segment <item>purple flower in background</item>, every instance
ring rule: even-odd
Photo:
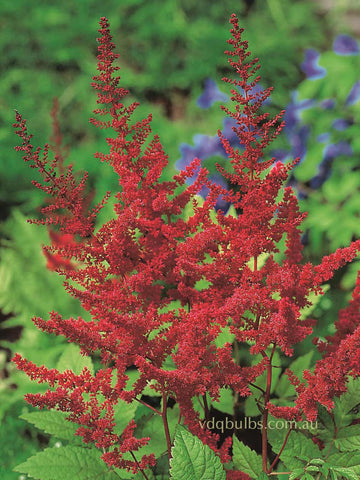
[[[307,49],[305,52],[305,61],[301,65],[302,71],[306,74],[308,79],[314,80],[322,78],[326,75],[327,72],[326,69],[318,65],[318,62],[320,55],[317,50],[313,49]]]
[[[286,109],[284,117],[285,124],[284,131],[286,134],[291,147],[290,155],[295,158],[300,157],[300,161],[306,156],[306,148],[310,130],[308,125],[301,124],[300,117],[300,113],[301,111],[311,107],[315,104],[314,100],[307,99],[299,101],[297,99],[297,92],[293,92],[291,96],[291,100]]]
[[[271,156],[275,159],[274,162],[275,163],[279,161],[283,162],[286,158],[290,156],[290,152],[288,150],[282,149],[275,149],[271,151]]]
[[[237,124],[235,120],[229,117],[225,117],[223,121],[223,128],[222,133],[232,146],[237,145],[238,147],[239,143],[239,140],[236,134],[232,128],[237,126]]]
[[[217,135],[215,136],[210,136],[201,134],[197,134],[193,136],[194,145],[195,143],[196,154],[198,158],[205,159],[210,157],[214,155],[218,155],[222,152],[221,148],[221,144],[220,140]]]
[[[292,145],[292,156],[295,158],[300,158],[300,163],[304,158],[307,151],[307,143],[310,133],[310,129],[309,125],[303,125],[293,133],[291,141]]]
[[[262,84],[257,83],[256,85],[249,90],[248,95],[255,95],[260,93],[265,90],[264,89],[261,85]],[[263,105],[267,105],[267,104],[271,103],[271,100],[269,95],[263,103]],[[244,95],[245,95],[244,89],[238,86],[237,87],[237,88],[243,96]],[[253,99],[252,101],[249,103],[253,103]]]
[[[353,150],[351,146],[348,142],[344,141],[342,141],[335,144],[330,144],[325,147],[324,152],[324,160],[333,159],[338,156],[343,155],[347,155],[349,156],[353,154]]]
[[[176,168],[182,170],[189,166],[195,157],[204,160],[212,156],[221,156],[227,158],[228,156],[218,136],[210,136],[201,134],[197,134],[193,136],[194,146],[186,144],[180,144],[179,149],[182,157],[176,162]],[[237,125],[233,119],[229,118],[225,118],[223,122],[224,127],[222,133],[233,147],[241,147],[238,138],[232,128]]]
[[[351,106],[355,104],[360,98],[360,81],[357,81],[353,86],[347,98],[345,103],[347,106]]]
[[[331,137],[330,133],[328,131],[317,136],[317,142],[322,143],[328,143]]]
[[[227,102],[229,97],[218,89],[217,83],[212,79],[210,78],[205,80],[204,85],[204,91],[197,100],[197,105],[201,108],[206,109],[211,107],[214,103],[218,101],[223,102]]]
[[[193,160],[197,157],[196,148],[190,145],[186,144],[180,144],[179,149],[181,154],[181,158],[176,162],[176,168],[179,170],[183,170],[188,166],[190,165]]]
[[[341,34],[336,37],[334,41],[333,48],[334,52],[339,55],[358,55],[360,52],[359,46],[357,40],[350,36],[345,34]]]
[[[325,110],[329,110],[334,108],[335,104],[335,100],[331,98],[327,99],[326,99],[322,101],[321,100],[320,107],[323,108]]]
[[[297,99],[298,92],[293,92],[291,96],[291,100],[287,106],[286,111],[284,117],[285,125],[284,129],[285,133],[289,136],[293,130],[295,126],[299,123],[300,119],[300,113],[301,111],[311,107],[315,104],[315,101],[311,99],[307,99],[299,101]]]
[[[331,167],[334,159],[341,155],[345,155],[349,156],[353,154],[353,150],[351,146],[346,141],[342,141],[335,144],[330,144],[325,147],[323,153],[323,158],[322,162],[318,165],[318,173],[311,179],[310,184],[311,188],[316,189],[320,188],[326,180],[330,177],[331,173]]]
[[[215,211],[222,210],[224,214],[225,213],[229,210],[231,203],[227,202],[222,195],[220,195],[217,200],[215,207]],[[228,185],[226,181],[222,175],[218,174],[212,174],[214,175],[209,175],[208,178],[214,183],[226,189],[228,189]],[[199,195],[206,199],[207,196],[209,192],[209,189],[205,186],[199,191]]]
[[[335,130],[342,131],[348,128],[351,124],[348,120],[342,118],[339,118],[335,119],[332,125],[332,126]]]

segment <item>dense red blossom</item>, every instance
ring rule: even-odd
[[[178,403],[183,423],[226,462],[229,458],[230,438],[218,449],[218,436],[199,425],[207,410],[205,399],[217,400],[223,387],[231,388],[237,396],[247,397],[259,376],[266,372],[267,386],[263,396],[263,419],[266,426],[268,413],[287,419],[299,418],[303,413],[310,419],[316,418],[318,403],[331,408],[334,396],[345,392],[347,375],[359,375],[359,357],[353,354],[360,345],[360,334],[356,314],[359,286],[347,313],[341,314],[336,334],[323,349],[325,356],[317,364],[313,373],[307,372],[302,383],[289,371],[289,380],[296,386],[298,397],[293,407],[277,407],[271,403],[271,379],[275,349],[291,357],[294,346],[312,333],[313,320],[302,318],[302,310],[310,304],[310,294],[322,294],[321,284],[332,277],[335,270],[356,256],[360,247],[357,242],[328,256],[317,266],[302,261],[301,224],[305,215],[300,212],[296,196],[286,183],[295,162],[287,166],[265,158],[266,148],[281,132],[283,111],[272,118],[259,110],[272,89],[250,93],[259,81],[257,59],[251,59],[236,18],[232,15],[229,61],[238,77],[234,80],[225,77],[225,82],[234,86],[231,96],[236,109],[222,108],[238,125],[233,128],[245,150],[236,150],[219,134],[230,161],[229,172],[218,165],[218,170],[228,179],[233,188],[227,191],[210,183],[199,159],[170,181],[161,181],[161,175],[168,161],[158,137],[151,134],[151,115],[141,121],[131,122],[137,103],[129,104],[125,101],[128,91],[120,86],[114,47],[106,18],[100,20],[98,71],[92,84],[97,92],[99,105],[90,123],[115,133],[107,138],[109,153],[96,152],[95,157],[110,164],[118,178],[119,185],[112,219],[100,227],[96,226],[96,215],[111,193],[106,193],[103,203],[87,212],[85,195],[87,174],[78,181],[69,166],[64,172],[59,167],[59,155],[49,161],[49,147],[34,149],[24,121],[17,112],[15,128],[23,143],[17,149],[24,152],[24,159],[40,172],[45,183],[34,183],[53,199],[42,211],[44,218],[34,222],[59,225],[62,235],[82,236],[82,241],[53,244],[51,252],[70,262],[71,268],[60,268],[67,292],[78,299],[91,318],[64,319],[59,312],[51,312],[48,320],[34,318],[34,323],[45,332],[60,335],[80,346],[83,354],[100,356],[103,367],[93,375],[86,369],[78,375],[37,366],[17,354],[14,359],[17,366],[35,380],[48,383],[51,388],[44,394],[28,394],[27,399],[32,405],[58,409],[68,413],[68,418],[79,425],[77,433],[100,448],[109,448],[102,457],[107,464],[136,472],[155,463],[153,455],[137,458],[134,453],[148,440],[136,438],[136,424],[130,423],[121,436],[114,433],[114,407],[119,400],[144,402],[140,396],[149,382],[162,400],[163,411],[154,410],[162,416],[169,454],[170,450],[166,419],[167,400],[171,398]],[[262,360],[251,366],[243,366],[234,358],[233,349],[246,341],[252,354],[259,353]],[[225,216],[220,209],[215,215],[213,208],[220,194],[240,212],[237,216]],[[217,344],[218,337],[227,328],[235,337],[234,343]],[[138,369],[139,377],[131,388],[127,388],[129,367]],[[209,196],[201,206],[195,195],[204,185],[210,190]],[[267,471],[267,431],[263,428],[263,468]],[[230,471],[226,478],[245,479],[247,474]],[[203,414],[194,408],[194,399],[203,399]],[[191,202],[194,212],[187,219],[183,210]],[[196,181],[186,188],[186,180],[198,172]],[[132,461],[123,455],[132,452]],[[280,250],[284,238],[285,250]]]
[[[251,477],[247,474],[246,473],[234,470],[228,470],[226,473],[226,480],[251,480]]]

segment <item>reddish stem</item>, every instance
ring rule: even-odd
[[[275,458],[268,471],[267,470],[267,474],[270,474],[278,461],[285,447],[289,436],[293,428],[292,426],[291,426],[287,433],[282,446],[279,452]]]
[[[162,396],[163,403],[162,412],[161,412],[165,433],[167,446],[169,463],[170,465],[171,453],[171,440],[169,428],[167,418],[167,397],[165,393],[163,393]]]
[[[204,412],[206,420],[210,419],[209,418],[209,409],[207,401],[206,392],[203,396],[204,408]]]
[[[142,467],[140,465],[133,452],[134,451],[130,451],[130,453],[134,460],[137,466],[142,474],[146,480],[150,480],[149,479]]]
[[[161,412],[154,407],[153,407],[142,400],[135,397],[136,402],[137,401],[143,405],[154,411],[156,413],[160,415],[162,415],[162,412]]]
[[[275,343],[273,349],[269,358],[265,352],[261,352],[264,358],[268,358],[268,362],[266,370],[267,370],[267,380],[265,393],[264,398],[263,424],[262,431],[262,461],[263,471],[267,473],[267,459],[268,447],[267,442],[268,438],[267,434],[268,414],[268,410],[267,405],[270,399],[272,378],[272,360],[275,350],[276,346]]]

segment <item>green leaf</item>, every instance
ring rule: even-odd
[[[114,416],[116,425],[114,428],[114,432],[121,436],[125,428],[129,423],[134,418],[136,410],[138,406],[135,401],[129,404],[124,401],[119,399],[117,404],[114,407]]]
[[[346,452],[342,453],[335,453],[329,456],[327,460],[328,464],[332,466],[351,467],[354,472],[360,476],[360,452]]]
[[[311,292],[308,297],[308,299],[311,304],[311,305],[306,307],[301,310],[301,319],[305,319],[309,317],[310,313],[315,309],[320,302],[324,295],[320,295],[313,292]],[[322,289],[324,293],[324,294],[330,289],[330,285],[328,284],[324,284],[326,285],[322,285]]]
[[[332,470],[335,472],[340,474],[341,476],[346,478],[350,480],[358,480],[358,475],[350,468],[336,467],[332,467]]]
[[[81,355],[80,352],[80,347],[74,344],[68,344],[65,348],[57,364],[57,369],[62,372],[66,370],[70,370],[76,374],[76,375],[80,374],[85,367],[88,368],[92,375],[94,373],[94,369],[92,361],[90,357]]]
[[[314,478],[311,474],[307,473],[306,473],[300,478],[303,480],[313,480]]]
[[[154,414],[150,414],[142,417],[136,420],[137,425],[136,432],[136,437],[139,438],[149,437],[150,439],[147,445],[143,446],[138,452],[142,455],[148,455],[152,453],[158,458],[167,451],[166,437],[165,437],[163,421],[160,415]],[[171,439],[174,436],[176,427],[178,423],[180,413],[178,403],[172,408],[167,408],[167,417],[170,435]],[[144,411],[150,411],[148,409]]]
[[[337,480],[338,477],[337,476],[336,472],[334,472],[331,468],[330,470],[330,474],[331,480]]]
[[[172,449],[172,458],[170,462],[171,466],[170,472],[172,480],[226,480],[226,474],[220,460],[210,448],[209,446],[203,444],[200,439],[190,433],[183,427],[179,425],[176,433],[174,446]]]
[[[119,480],[118,475],[110,471],[104,462],[100,458],[100,453],[98,450],[72,446],[67,446],[63,447],[58,447],[48,448],[32,457],[28,458],[27,461],[14,468],[15,471],[26,474],[35,479],[40,480],[76,480]]]
[[[18,417],[25,420],[34,425],[34,426],[48,434],[53,435],[60,439],[67,440],[73,440],[77,429],[79,426],[72,423],[66,420],[67,414],[63,412],[55,410],[46,411],[32,412],[23,414]]]
[[[233,392],[227,388],[221,388],[220,391],[219,401],[217,402],[212,402],[213,407],[221,411],[226,413],[233,414],[234,406],[234,401]]]
[[[325,461],[324,459],[320,458],[316,458],[311,460],[311,464],[320,466],[324,465]]]
[[[311,466],[306,467],[306,470],[309,472],[316,472],[318,473],[320,471],[318,466],[313,465],[309,465]]]
[[[335,432],[335,427],[333,419],[329,413],[326,408],[321,405],[319,405],[318,414],[318,418],[320,422],[320,427],[323,426],[324,428],[319,429],[320,437],[323,441],[324,439],[324,434],[326,438],[330,437],[332,442],[332,440]]]
[[[350,377],[347,386],[347,390],[340,398],[340,404],[341,408],[345,413],[349,413],[349,412],[357,407],[360,403],[360,378],[352,379],[354,378]]]
[[[288,470],[303,469],[308,462],[308,459],[314,458],[321,458],[321,453],[317,446],[313,443],[311,439],[299,432],[292,431],[289,436],[286,444],[280,458]],[[281,431],[273,429],[268,429],[268,438],[269,442],[272,446],[275,453],[279,452],[283,444],[285,433]]]
[[[337,437],[335,440],[335,445],[342,451],[348,451],[359,450],[360,446],[360,424],[355,424],[341,429],[338,433]]]
[[[293,471],[289,476],[289,480],[294,480],[301,476],[304,472],[304,468],[299,468],[294,470]]]
[[[260,456],[254,451],[240,441],[234,435],[233,440],[233,461],[235,468],[248,474],[253,478],[257,478],[262,472],[262,460]]]
[[[313,354],[313,351],[311,351],[306,354],[297,358],[297,359],[290,364],[288,368],[296,375],[302,380],[303,371],[310,367]],[[275,388],[276,394],[281,398],[291,397],[291,396],[295,395],[295,387],[289,382],[289,378],[286,374],[282,374]]]
[[[233,343],[234,339],[235,339],[235,335],[230,332],[230,330],[229,326],[226,326],[221,328],[221,330],[219,334],[216,338],[214,342],[217,348],[223,347],[225,343]]]

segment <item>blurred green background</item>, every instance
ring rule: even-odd
[[[86,169],[90,175],[90,185],[100,199],[106,190],[117,188],[111,169],[93,158],[94,151],[107,151],[104,134],[88,124],[97,97],[89,85],[96,68],[98,18],[105,16],[109,18],[121,69],[122,86],[130,89],[132,98],[142,103],[137,115],[144,117],[150,112],[154,114],[153,131],[159,134],[169,158],[168,177],[174,173],[181,143],[192,144],[194,134],[214,135],[222,127],[223,115],[217,103],[208,110],[201,110],[196,103],[207,78],[213,78],[224,92],[220,78],[229,72],[224,52],[229,34],[229,16],[233,11],[238,15],[251,51],[261,59],[262,86],[275,86],[269,110],[273,112],[284,109],[291,99],[291,92],[305,85],[305,76],[300,67],[306,49],[311,48],[324,52],[331,49],[333,40],[338,33],[360,34],[354,18],[359,18],[360,8],[350,1],[326,2],[306,0],[225,0],[218,2],[199,0],[104,0],[100,2],[85,0],[55,2],[18,0],[14,2],[2,2],[0,8],[0,103],[0,211],[1,215],[0,282],[0,308],[2,313],[0,327],[0,450],[2,454],[0,477],[5,480],[20,478],[11,469],[49,441],[30,428],[18,415],[29,409],[23,400],[24,393],[44,388],[31,384],[15,371],[9,360],[15,350],[41,364],[55,365],[63,348],[62,340],[38,333],[29,319],[35,315],[47,315],[48,310],[57,309],[64,315],[79,315],[79,306],[63,292],[60,279],[47,269],[41,245],[49,242],[47,231],[26,224],[26,217],[35,215],[44,198],[32,186],[30,181],[34,173],[14,150],[17,141],[12,128],[15,108],[27,119],[30,132],[34,133],[34,145],[42,145],[52,134],[50,111],[54,97],[59,99],[59,115],[64,141],[69,147],[69,162],[74,163],[76,171]],[[303,206],[318,219],[310,225],[318,250],[311,250],[312,242],[304,249],[308,259],[318,258],[336,244],[336,230],[330,239],[321,227],[322,210],[341,178],[333,176],[334,186],[329,194],[322,193],[321,201],[311,194]],[[338,308],[344,304],[353,285],[355,268],[345,284],[340,283],[348,272],[344,270],[333,280],[334,292],[323,299],[315,311],[323,334],[329,333]],[[341,208],[336,212],[329,202],[327,212],[338,226],[343,214]],[[312,167],[302,171],[301,182],[307,182],[307,172],[315,168],[321,158],[309,155]],[[355,160],[348,168],[347,175],[358,167]],[[359,184],[351,186],[356,202]],[[317,111],[308,122],[320,122]],[[350,238],[355,235],[352,224],[347,231]],[[342,78],[333,78],[335,87]],[[342,197],[335,200],[341,206]]]

